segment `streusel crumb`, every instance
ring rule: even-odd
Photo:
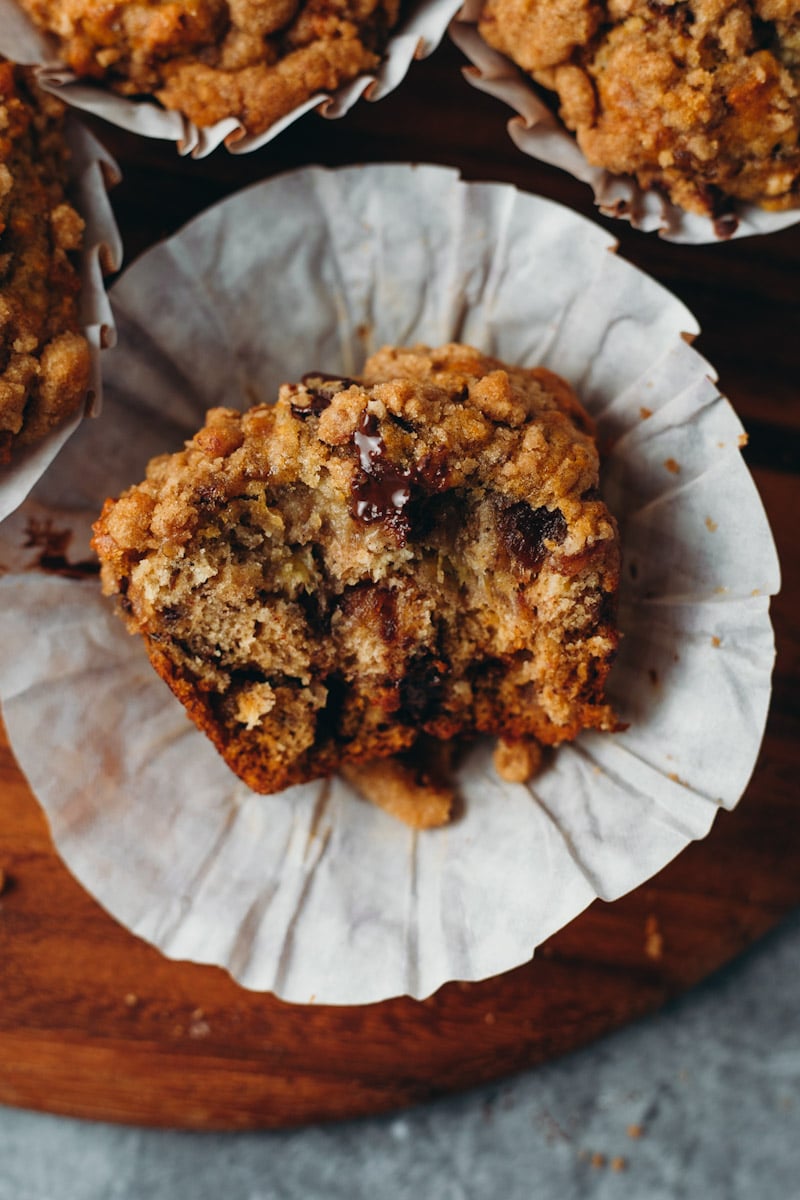
[[[236,772],[254,789],[266,792],[413,748],[422,734],[442,740],[485,732],[516,742],[529,737],[550,745],[575,737],[582,728],[615,729],[616,720],[602,693],[619,639],[613,622],[620,561],[616,526],[598,492],[598,458],[589,420],[569,387],[546,370],[511,368],[465,345],[383,350],[369,359],[360,380],[314,374],[281,388],[278,402],[243,413],[217,408],[184,451],[152,461],[145,481],[107,504],[94,530],[105,592],[118,595],[130,630],[143,634],[152,663]],[[440,816],[450,801],[427,796]],[[362,767],[360,787],[369,793],[368,771]]]

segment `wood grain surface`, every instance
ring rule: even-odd
[[[721,384],[749,430],[748,458],[772,522],[783,566],[783,590],[772,606],[778,646],[773,703],[762,753],[744,798],[734,814],[720,814],[708,839],[692,846],[650,883],[612,906],[598,902],[540,949],[532,963],[479,984],[448,984],[426,1003],[402,999],[361,1008],[294,1006],[238,988],[222,970],[169,961],[117,925],[75,882],[53,851],[44,818],[0,739],[0,998],[0,1102],[94,1118],[201,1129],[277,1126],[384,1111],[541,1062],[621,1026],[691,986],[751,944],[800,902],[800,824],[797,807],[800,760],[800,570],[795,531],[800,503],[800,225],[779,234],[716,246],[678,248],[603,220],[620,241],[620,253],[675,291],[694,310],[704,328],[697,347],[717,367]],[[401,90],[377,105],[362,104],[341,122],[308,117],[265,150],[237,160],[221,153],[199,162],[180,160],[171,147],[94,125],[124,167],[125,180],[113,196],[129,259],[216,200],[253,181],[299,165],[412,160],[453,164],[469,179],[498,179],[550,197],[593,217],[592,201],[583,185],[520,155],[506,135],[504,106],[469,88],[459,74],[464,60],[447,45],[424,64],[416,64]]]

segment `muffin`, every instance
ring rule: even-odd
[[[378,64],[390,31],[398,18],[399,0],[200,0],[189,5],[171,0],[147,0],[121,5],[92,0],[20,0],[22,6],[41,29],[57,37],[60,56],[79,77],[101,81],[125,96],[153,95],[168,109],[178,110],[201,128],[227,118],[236,118],[248,134],[259,134],[316,93],[335,89]]]
[[[800,3],[791,0],[486,0],[478,27],[485,42],[509,56],[539,83],[557,94],[562,120],[574,134],[587,161],[619,175],[633,175],[643,188],[657,188],[683,209],[718,220],[722,236],[734,201],[752,202],[766,209],[787,209],[800,205]]]
[[[79,408],[87,393],[90,376],[90,350],[80,330],[79,309],[80,279],[70,257],[82,247],[83,221],[66,197],[69,154],[64,137],[64,105],[35,86],[30,70],[0,59],[0,314],[0,463],[9,463],[16,449],[39,440]]]
[[[152,664],[237,774],[255,791],[268,792],[411,749],[421,739],[492,733],[512,743],[530,737],[554,746],[588,728],[614,730],[617,721],[602,692],[618,643],[614,617],[620,555],[616,525],[598,494],[598,457],[589,419],[566,383],[545,369],[511,368],[466,346],[451,344],[439,348],[383,349],[368,361],[359,380],[314,373],[281,388],[277,403],[240,413],[217,408],[182,452],[152,460],[145,481],[105,505],[94,535],[105,593],[117,595],[130,630],[143,636]]]

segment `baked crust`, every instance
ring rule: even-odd
[[[154,95],[166,108],[178,110],[202,128],[225,118],[235,117],[249,134],[259,134],[319,91],[331,91],[378,64],[390,30],[397,20],[400,0],[195,0],[190,4],[176,0],[140,0],[125,4],[96,0],[19,0],[39,27],[58,38],[62,58],[81,77],[99,80],[124,96]]]
[[[733,199],[756,203],[767,209],[785,209],[800,205],[800,3],[796,0],[486,0],[478,27],[484,39],[530,73],[537,82],[558,94],[561,116],[589,162],[621,175],[634,175],[642,186],[659,188],[686,210],[707,214],[724,223]]]
[[[68,154],[63,132],[64,105],[36,87],[30,70],[0,59],[0,463],[7,463],[16,448],[37,441],[63,422],[85,400],[90,376],[89,346],[80,331],[79,312],[80,279],[69,257],[82,243],[83,221],[66,198]]]
[[[105,593],[118,595],[130,630],[144,636],[151,662],[236,773],[257,791],[272,791],[411,748],[422,734],[443,740],[482,732],[556,745],[586,728],[615,729],[616,720],[602,693],[619,639],[613,621],[620,560],[616,525],[597,493],[598,459],[589,420],[568,385],[548,371],[508,367],[468,347],[454,344],[438,348],[384,349],[369,360],[360,381],[313,375],[281,388],[278,402],[243,413],[217,408],[183,452],[152,461],[145,481],[105,505],[94,536]]]

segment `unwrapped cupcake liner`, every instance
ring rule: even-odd
[[[515,967],[598,896],[611,901],[645,881],[738,801],[756,761],[769,701],[774,645],[767,607],[780,582],[775,550],[763,508],[740,453],[741,424],[714,384],[711,366],[686,343],[698,326],[682,303],[614,253],[614,242],[602,229],[558,205],[499,184],[468,184],[440,166],[381,165],[332,171],[309,168],[257,185],[217,205],[131,266],[111,291],[120,340],[105,362],[107,406],[101,421],[84,423],[26,504],[0,530],[0,696],[13,751],[49,819],[57,849],[75,876],[115,918],[173,958],[222,965],[244,986],[303,1003],[363,1004],[403,994],[424,998],[449,979],[478,980]],[[260,797],[236,779],[150,667],[141,640],[131,637],[100,590],[89,546],[90,526],[105,499],[141,478],[150,456],[180,448],[212,406],[272,401],[280,383],[315,369],[357,375],[367,355],[383,344],[465,341],[512,363],[547,366],[570,379],[597,422],[601,444],[610,447],[601,480],[620,527],[625,561],[620,593],[621,653],[611,675],[610,696],[627,729],[617,735],[587,733],[556,751],[530,785],[505,783],[493,772],[490,742],[476,741],[457,770],[464,815],[442,829],[416,833],[366,802],[338,776]],[[42,548],[61,546],[57,574]]]
[[[504,102],[518,114],[508,122],[507,129],[511,138],[524,154],[565,171],[591,187],[596,205],[604,215],[626,220],[635,228],[648,232],[657,231],[664,240],[678,243],[699,244],[774,232],[800,222],[800,208],[773,213],[752,204],[738,203],[734,210],[737,223],[733,233],[729,224],[721,231],[711,218],[681,209],[653,189],[642,189],[633,177],[616,175],[588,163],[574,137],[545,103],[534,81],[505,56],[489,46],[479,34],[478,23],[485,0],[466,0],[449,29],[450,37],[470,61],[473,67],[465,69],[464,76],[470,84]]]
[[[203,158],[222,144],[235,155],[260,149],[311,109],[319,109],[323,116],[333,118],[344,116],[362,95],[369,101],[379,100],[395,89],[404,79],[413,60],[428,57],[440,43],[461,0],[417,0],[388,39],[382,61],[374,72],[365,72],[333,93],[321,92],[314,95],[258,135],[248,135],[237,118],[229,118],[201,129],[178,111],[165,110],[154,100],[135,100],[122,97],[97,84],[82,81],[59,61],[54,40],[38,32],[14,0],[0,0],[0,51],[16,61],[39,65],[39,83],[67,103],[124,129],[146,137],[175,142],[180,154]]]
[[[84,415],[98,415],[102,401],[101,351],[113,344],[115,334],[113,316],[104,285],[104,275],[121,267],[122,245],[108,197],[108,189],[119,180],[119,171],[113,159],[75,117],[69,114],[66,123],[66,136],[70,151],[70,200],[85,221],[83,247],[80,257],[81,286],[80,305],[81,329],[89,344],[91,355],[91,375],[85,406],[40,441],[15,452],[11,463],[0,467],[0,521],[7,517],[24,499],[76,429]]]

